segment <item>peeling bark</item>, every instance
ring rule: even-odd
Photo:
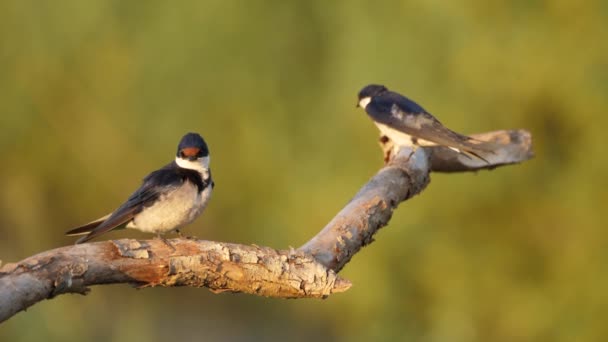
[[[325,298],[330,294],[347,291],[352,283],[336,275],[362,247],[371,243],[377,230],[388,224],[393,212],[399,204],[421,192],[428,184],[430,171],[449,172],[474,171],[522,162],[533,157],[530,133],[522,130],[516,131],[499,131],[473,136],[480,139],[493,141],[500,145],[495,154],[487,157],[489,163],[465,157],[443,147],[419,148],[415,151],[402,149],[396,157],[390,154],[389,141],[381,140],[388,162],[318,234],[297,250],[277,250],[267,247],[184,239],[168,240],[174,248],[159,240],[141,240],[123,239],[63,247],[41,253],[16,263],[7,264],[0,268],[0,322],[42,300],[66,293],[86,294],[92,285],[127,283],[139,288],[155,286],[179,286],[206,287],[215,292],[238,292],[278,298]]]
[[[176,286],[206,287],[215,292],[239,292],[270,297],[289,298],[323,298],[333,293],[346,291],[351,284],[320,264],[310,256],[296,251],[278,251],[271,248],[196,240],[180,239],[168,240],[175,250],[160,240],[149,240],[143,241],[124,239],[64,247],[38,254],[16,264],[8,264],[0,271],[0,320],[4,320],[39,301],[66,293],[86,294],[90,285],[129,283],[138,288],[157,286],[171,287]]]

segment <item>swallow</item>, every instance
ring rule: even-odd
[[[178,144],[175,160],[145,177],[141,186],[120,206],[113,212],[101,218],[66,232],[67,235],[86,235],[77,240],[76,244],[84,243],[114,229],[131,228],[144,232],[153,233],[166,242],[160,235],[174,231],[181,235],[178,229],[192,222],[203,212],[209,201],[215,184],[212,179],[209,166],[210,158],[208,146],[202,137],[196,133],[186,133]]]
[[[482,155],[488,153],[493,153],[496,147],[493,143],[485,142],[457,133],[447,128],[437,119],[418,104],[403,95],[389,90],[383,85],[370,84],[364,87],[358,94],[358,100],[357,107],[363,108],[371,118],[379,129],[382,135],[387,137],[393,142],[396,153],[401,146],[410,146],[414,149],[418,146],[445,146],[468,157],[472,155],[488,163]]]

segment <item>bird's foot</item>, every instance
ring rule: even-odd
[[[178,229],[175,230],[175,231],[178,235],[179,238],[190,240],[193,240],[198,239],[195,236],[185,235]]]
[[[384,155],[384,161],[385,165],[388,164],[391,158],[391,154],[390,150],[388,151],[386,151]]]
[[[170,248],[171,248],[174,253],[176,250],[176,248],[166,239],[162,236],[160,235],[162,234],[157,234],[156,238],[160,240],[166,245]]]
[[[416,151],[416,148],[412,148],[412,149],[408,156],[408,160],[412,158]]]

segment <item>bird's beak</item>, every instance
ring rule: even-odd
[[[357,102],[356,107],[357,108],[361,107],[360,106],[359,102]]]

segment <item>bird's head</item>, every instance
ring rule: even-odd
[[[209,149],[203,138],[198,133],[188,133],[182,137],[177,149],[176,162],[180,167],[200,171],[209,169]]]
[[[357,107],[362,107],[364,110],[373,97],[379,95],[384,92],[389,90],[382,85],[371,84],[366,86],[359,92],[358,97]]]

